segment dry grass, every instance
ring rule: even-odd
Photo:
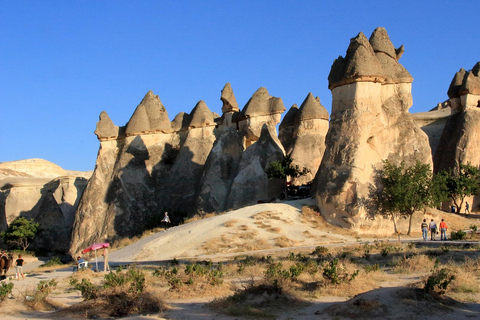
[[[394,266],[394,273],[407,273],[424,272],[428,272],[432,270],[435,264],[435,260],[423,254],[419,254],[414,256],[410,258],[405,259],[401,257],[396,257],[393,262]]]
[[[237,225],[238,221],[234,219],[232,219],[230,220],[226,222],[225,222],[223,226],[228,228],[229,227],[233,227],[236,223]]]
[[[288,247],[294,247],[299,245],[300,243],[300,242],[293,240],[290,239],[285,236],[281,236],[274,239],[275,245],[275,246],[283,248]]]

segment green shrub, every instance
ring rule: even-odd
[[[42,267],[49,267],[57,265],[63,265],[63,264],[60,259],[60,257],[54,257],[48,261],[44,264],[43,263]]]
[[[55,289],[58,283],[58,282],[53,279],[49,280],[51,281],[41,280],[37,286],[37,288],[38,292],[46,297],[47,296]]]
[[[3,301],[8,295],[12,293],[12,292],[14,285],[12,282],[8,283],[3,282],[0,287],[0,301]]]
[[[135,267],[130,267],[125,274],[120,269],[115,272],[111,272],[104,277],[105,279],[104,288],[116,288],[128,284],[129,288],[127,292],[139,294],[142,293],[145,287],[145,276],[143,272]]]
[[[466,236],[466,232],[462,231],[464,230],[460,230],[456,232],[454,231],[451,232],[451,240],[465,240]]]
[[[424,290],[428,293],[431,292],[436,292],[439,294],[444,294],[448,286],[455,278],[453,272],[445,268],[441,268],[443,269],[433,271],[433,272],[428,278],[425,284]]]
[[[385,257],[387,256],[390,250],[390,248],[388,247],[384,247],[383,249],[382,247],[381,254],[384,258]]]
[[[346,283],[353,281],[358,274],[360,270],[356,270],[353,274],[349,274],[345,271],[337,267],[339,261],[338,259],[334,259],[330,261],[324,266],[323,275],[323,277],[327,280],[328,280],[333,284],[339,284],[343,282]]]
[[[322,256],[327,254],[328,252],[328,248],[327,248],[323,246],[317,246],[313,252],[312,251],[312,255]]]
[[[366,273],[374,272],[379,270],[379,265],[377,264],[373,264],[375,265],[368,265],[364,266],[364,269]]]
[[[87,300],[96,300],[97,298],[97,293],[98,291],[96,287],[88,280],[83,278],[79,284],[78,280],[75,278],[71,278],[70,283],[70,285],[72,285],[74,289],[80,291],[83,299],[86,301]]]

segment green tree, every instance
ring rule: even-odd
[[[469,163],[465,164],[460,164],[458,170],[454,170],[451,168],[447,170],[444,170],[438,173],[439,177],[443,182],[445,187],[445,191],[449,198],[454,204],[456,208],[456,212],[460,212],[460,208],[462,207],[465,197],[478,194],[480,190],[480,171],[478,167],[473,166]]]
[[[5,243],[15,246],[20,247],[25,251],[29,246],[31,241],[39,231],[39,223],[35,223],[33,219],[28,219],[24,217],[18,217],[9,225],[7,230],[1,233],[0,232],[0,236]]]
[[[430,165],[416,161],[414,165],[407,167],[403,161],[398,165],[393,164],[387,160],[383,160],[383,170],[380,171],[380,191],[378,195],[378,213],[392,218],[394,224],[395,232],[398,233],[396,221],[399,217],[409,218],[408,236],[411,234],[412,217],[414,212],[425,208],[432,201],[430,195],[430,188],[432,181],[432,175]]]
[[[284,183],[283,191],[286,199],[287,195],[287,190],[286,188],[287,184],[287,180],[302,176],[310,172],[310,170],[306,168],[301,168],[297,165],[293,165],[293,158],[289,154],[284,156],[283,160],[271,162],[268,166],[265,171],[267,175],[268,179],[272,179],[276,178],[278,179],[282,179]]]

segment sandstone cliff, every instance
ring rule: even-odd
[[[415,123],[408,110],[412,103],[411,90],[412,76],[397,62],[404,48],[395,49],[384,28],[376,28],[369,40],[361,33],[351,41],[345,57],[340,57],[333,63],[329,78],[329,87],[332,91],[332,112],[326,140],[326,149],[317,176],[318,187],[316,198],[322,214],[329,221],[349,228],[360,229],[368,228],[369,222],[366,218],[367,213],[363,203],[369,199],[370,189],[374,182],[374,167],[379,168],[383,159],[388,159],[396,162],[405,161],[410,164],[417,159],[423,162],[431,164],[431,152],[427,136]]]

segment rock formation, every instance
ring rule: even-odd
[[[295,120],[298,112],[298,107],[295,103],[287,112],[279,126],[279,138],[285,150],[289,150],[293,140]]]
[[[0,231],[4,231],[13,220],[21,216],[37,221],[44,232],[34,240],[32,248],[41,249],[47,249],[51,251],[65,252],[68,248],[75,213],[81,196],[87,183],[87,178],[92,173],[84,172],[70,172],[49,161],[38,159],[25,160],[0,163],[2,178],[0,182]]]
[[[449,102],[452,114],[448,119],[444,129],[437,149],[434,158],[434,168],[435,172],[450,168],[458,169],[460,164],[465,164],[469,163],[476,166],[480,166],[480,148],[478,142],[480,137],[480,63],[478,61],[471,71],[466,71],[462,68],[455,75],[448,90]],[[468,199],[471,204],[473,203],[472,210],[479,206],[480,200],[477,197]]]
[[[282,184],[277,181],[268,179],[265,170],[270,163],[274,161],[278,161],[282,159],[284,155],[283,151],[269,129],[267,124],[263,124],[260,138],[243,153],[239,166],[238,173],[233,182],[228,199],[227,206],[230,209],[235,209],[256,203],[256,200],[268,200],[281,193]]]
[[[370,188],[374,183],[374,168],[380,168],[382,159],[388,159],[397,163],[403,160],[408,163],[419,160],[425,163],[431,163],[431,152],[426,134],[416,125],[408,110],[412,103],[411,90],[412,76],[397,62],[404,48],[395,49],[384,28],[376,28],[369,40],[361,33],[351,40],[345,58],[340,57],[333,63],[329,77],[329,87],[332,91],[332,112],[326,140],[326,149],[317,176],[318,189],[316,199],[322,214],[328,221],[346,227],[357,229],[369,228],[364,204],[370,196]]]
[[[322,106],[318,97],[314,98],[313,94],[309,93],[295,115],[293,126],[292,140],[286,149],[286,153],[291,155],[293,161],[292,165],[297,165],[301,168],[307,168],[310,172],[303,176],[293,179],[293,185],[302,185],[313,181],[322,159],[325,148],[325,137],[327,133],[329,116],[327,110]]]

